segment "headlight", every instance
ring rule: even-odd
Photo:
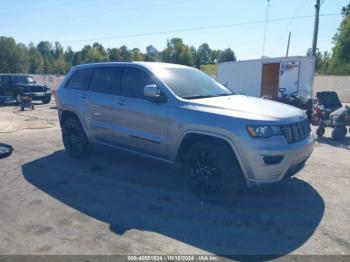
[[[253,125],[255,126],[247,126],[247,130],[250,136],[257,138],[269,138],[273,136],[279,135],[283,135],[279,126],[258,125]]]

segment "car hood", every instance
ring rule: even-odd
[[[212,112],[212,113],[226,115],[241,118],[253,120],[292,122],[300,121],[305,119],[305,113],[301,110],[295,107],[269,100],[241,95],[234,95],[230,96],[198,99],[190,100],[189,106],[193,109]]]
[[[13,85],[23,87],[30,87],[28,88],[33,87],[46,87],[43,85],[31,83],[16,83]]]

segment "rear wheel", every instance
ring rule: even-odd
[[[325,132],[325,128],[324,127],[320,127],[316,130],[316,134],[318,138],[320,138],[324,136]]]
[[[70,118],[63,122],[62,133],[63,143],[68,154],[74,158],[81,158],[87,154],[89,142],[81,125],[79,121],[75,118]]]
[[[189,184],[194,193],[201,198],[207,201],[214,201],[223,200],[232,197],[237,194],[244,185],[243,176],[237,161],[231,149],[227,146],[219,142],[213,141],[196,142],[188,151],[185,158],[184,167],[189,180]]]
[[[335,127],[332,132],[332,138],[335,140],[341,140],[346,136],[347,132],[347,130],[345,126],[338,126],[340,127]]]

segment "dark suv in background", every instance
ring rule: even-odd
[[[37,84],[35,80],[29,75],[25,74],[0,74],[0,96],[6,96],[11,97],[16,100],[17,104],[21,103],[21,99],[22,95],[26,94],[31,96],[33,100],[41,100],[44,104],[48,104],[51,100],[51,90],[44,85]]]

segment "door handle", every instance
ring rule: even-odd
[[[88,97],[84,94],[80,94],[79,97],[83,99],[86,99]]]

